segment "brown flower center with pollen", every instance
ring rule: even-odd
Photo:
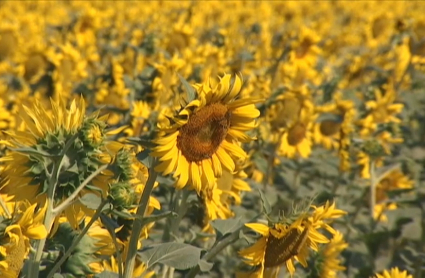
[[[231,114],[227,107],[220,103],[213,103],[202,108],[190,116],[188,122],[180,129],[180,133],[177,139],[177,146],[189,162],[198,162],[212,157],[212,156],[217,150],[221,143],[225,138],[230,125],[230,118]]]
[[[9,271],[10,271],[18,275],[22,269],[22,267],[24,263],[24,259],[26,255],[26,251],[25,240],[23,236],[20,236],[19,240],[12,250],[8,254],[6,261],[8,264]]]

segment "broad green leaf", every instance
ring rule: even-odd
[[[188,244],[172,242],[167,242],[169,243],[164,243],[150,246],[147,248],[138,252],[140,259],[146,264],[148,268],[152,267],[155,263],[160,263],[179,270],[183,270],[191,268],[196,266],[200,262],[200,258],[202,249],[196,247]]]
[[[95,210],[98,208],[102,201],[100,197],[92,193],[87,193],[85,194],[80,199],[79,197],[80,202],[88,208],[91,209]]]
[[[112,210],[114,211],[110,212],[114,215],[124,219],[134,220],[134,219],[138,217],[134,214],[131,214],[127,212],[123,211]]]
[[[199,270],[200,268],[201,272],[207,272],[211,270],[214,264],[206,261],[207,260],[200,260],[198,264],[199,266]]]
[[[243,227],[243,225],[242,221],[238,218],[239,219],[227,219],[225,220],[219,219],[212,221],[212,225],[215,230],[216,230],[218,237],[219,238],[220,238],[228,234],[230,234],[236,231],[242,227]]]
[[[153,158],[149,155],[151,151],[149,150],[151,149],[146,149],[136,155],[138,156],[136,156],[139,161],[148,168],[151,168],[153,165]]]

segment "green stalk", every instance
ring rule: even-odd
[[[373,159],[371,159],[370,166],[370,183],[371,181],[370,190],[370,203],[371,213],[372,221],[374,218],[374,208],[376,204],[376,185],[377,187],[375,168],[375,163]]]
[[[50,233],[51,228],[55,218],[55,215],[53,211],[53,205],[54,201],[55,189],[58,180],[60,169],[62,165],[64,155],[63,153],[60,161],[54,161],[53,171],[49,174],[46,168],[45,170],[49,177],[49,187],[47,193],[47,198],[46,202],[47,202],[46,214],[43,223],[48,233]],[[39,277],[39,268],[42,255],[44,247],[46,242],[46,238],[36,241],[36,250],[35,255],[32,256],[29,263],[28,273],[28,277]]]
[[[78,236],[78,237],[74,239],[71,245],[65,253],[61,258],[53,267],[49,273],[48,272],[47,278],[49,278],[53,277],[55,273],[71,254],[74,250],[77,245],[88,231],[89,229],[98,218],[102,212],[103,207],[107,204],[108,200],[106,199],[101,202],[101,203],[98,207],[95,213],[89,222],[84,228]]]
[[[190,196],[190,191],[186,189],[182,190],[181,198],[180,202],[178,202],[178,207],[179,208],[175,209],[178,216],[175,218],[171,218],[171,223],[172,223],[170,231],[171,231],[171,235],[175,237],[177,236],[178,228],[182,219],[186,213],[187,209],[187,201],[189,194]]]
[[[70,205],[72,204],[75,198],[77,198],[79,193],[83,190],[85,186],[87,186],[90,181],[103,171],[110,165],[106,164],[101,166],[100,166],[97,170],[90,174],[81,184],[68,198],[55,208],[53,209],[54,215],[58,215]]]
[[[149,202],[149,198],[153,189],[157,177],[157,173],[154,169],[155,161],[149,169],[149,176],[142,194],[138,208],[136,213],[136,217],[133,223],[132,232],[130,237],[128,253],[127,253],[124,272],[123,278],[132,278],[134,268],[135,264],[135,260],[137,253],[137,247],[140,234],[143,228],[143,217]]]

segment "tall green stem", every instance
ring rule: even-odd
[[[376,182],[375,163],[373,159],[371,159],[370,166],[370,183],[371,181],[370,190],[370,205],[372,221],[374,218],[374,211],[376,203],[376,187],[377,183]]]
[[[128,252],[126,258],[124,273],[123,278],[131,278],[133,274],[133,270],[135,265],[135,260],[137,253],[137,249],[139,237],[141,232],[143,228],[143,217],[149,202],[149,198],[153,189],[157,177],[157,173],[154,169],[155,162],[149,169],[149,176],[142,194],[138,208],[136,213],[136,217],[133,223],[132,233],[131,233]]]
[[[62,166],[65,149],[62,154],[61,159],[54,162],[53,171],[49,174],[46,168],[45,170],[48,174],[49,180],[49,187],[47,193],[47,198],[46,202],[47,202],[46,214],[44,220],[44,225],[48,233],[50,232],[53,223],[55,218],[55,215],[53,211],[53,207],[55,191],[58,179],[61,166]],[[42,255],[44,247],[46,242],[46,238],[36,241],[36,251],[35,255],[31,258],[28,269],[29,277],[33,277],[35,278],[39,276],[39,268]]]

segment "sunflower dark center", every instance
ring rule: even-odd
[[[297,228],[291,228],[287,233],[287,234],[280,238],[275,237],[271,234],[269,235],[265,251],[264,263],[265,267],[276,267],[281,265],[294,256],[298,255],[299,251],[303,247],[305,243],[308,238],[307,229],[300,233]]]
[[[339,132],[341,125],[341,123],[330,120],[325,120],[320,123],[320,132],[325,136],[331,136],[336,134]]]
[[[192,115],[189,119],[186,125],[181,128],[180,133],[177,139],[177,146],[189,162],[198,162],[212,157],[226,136],[230,125],[230,118],[231,114],[226,106],[220,103],[215,103],[204,107]]]
[[[301,123],[296,123],[288,132],[288,144],[292,146],[295,146],[299,144],[304,139],[306,135],[306,130],[307,132],[305,125]]]

